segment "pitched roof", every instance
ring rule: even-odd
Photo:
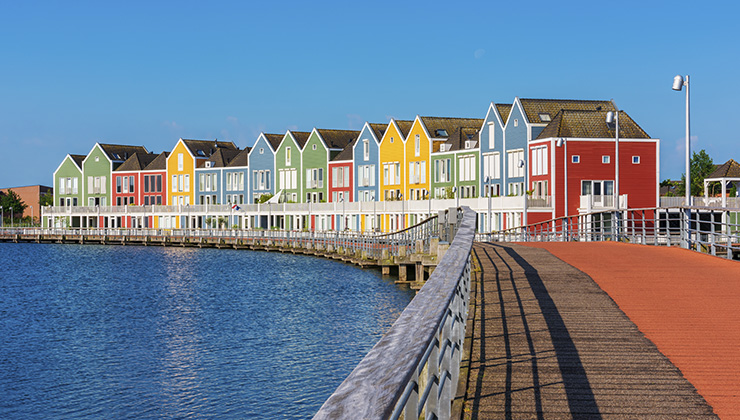
[[[547,123],[550,121],[542,120],[543,115],[548,115],[551,120],[560,110],[580,110],[603,111],[616,111],[614,105],[611,101],[599,100],[573,100],[551,99],[519,99],[530,123]]]
[[[107,156],[109,160],[113,161],[122,162],[126,160],[135,153],[148,154],[147,149],[143,146],[120,145],[112,144],[104,144],[98,143],[103,151]]]
[[[371,129],[379,142],[384,133],[387,128],[388,124],[376,123],[368,123],[369,127]]]
[[[285,135],[277,134],[271,134],[263,133],[265,137],[274,150],[277,150],[284,136]]]
[[[340,149],[344,150],[347,146],[359,136],[360,132],[351,130],[338,130],[316,129],[316,130],[324,141],[329,149]]]
[[[182,140],[185,145],[194,156],[202,158],[208,158],[217,150],[222,149],[239,150],[233,142],[227,142],[215,140],[204,140],[182,139]]]
[[[411,120],[394,120],[404,138],[406,138],[408,135],[413,125],[413,121]]]
[[[76,165],[80,168],[82,168],[82,163],[86,157],[86,155],[69,154],[70,157]]]
[[[495,104],[495,106],[502,119],[503,123],[505,124],[507,120],[513,106],[512,104]]]
[[[137,153],[133,153],[125,162],[115,169],[115,171],[141,171],[159,156],[152,153],[143,154]]]
[[[477,148],[479,139],[478,134],[480,130],[478,127],[458,127],[452,134],[444,144],[447,145],[444,150],[447,151],[465,150],[464,146],[466,141],[474,141]],[[466,150],[472,150],[471,148]]]
[[[241,151],[237,149],[231,149],[217,148],[205,162],[211,162],[211,168],[226,167]],[[201,167],[202,163],[198,166]]]
[[[250,147],[246,147],[245,149],[240,151],[226,166],[229,167],[244,167],[248,166],[248,155],[251,149]]]
[[[737,162],[731,159],[721,165],[717,166],[715,170],[705,178],[740,178],[740,166]]]
[[[303,148],[307,140],[310,135],[310,132],[309,132],[290,131],[290,132],[300,148]]]
[[[431,137],[446,139],[459,128],[464,127],[468,127],[477,129],[481,127],[484,119],[464,118],[432,117],[419,117],[427,129]]]
[[[353,149],[356,142],[357,142],[357,138],[355,138],[338,154],[330,161],[345,161],[353,159]]]
[[[561,110],[551,121],[538,136],[537,139],[557,137],[586,138],[615,138],[615,124],[606,124],[606,117],[607,111],[592,111],[580,110],[576,111],[568,110]],[[619,138],[647,139],[651,137],[624,111],[620,111],[619,130]]]
[[[167,158],[170,153],[168,152],[163,152],[157,155],[155,159],[144,168],[144,170],[166,170]]]

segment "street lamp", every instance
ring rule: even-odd
[[[31,228],[33,225],[34,219],[33,206],[31,205],[29,206],[31,210]]]
[[[527,209],[528,205],[527,186],[527,174],[526,161],[527,160],[523,159],[519,161],[519,168],[524,168],[524,189],[523,193],[524,197],[523,211],[522,220],[522,224],[524,227],[524,241],[527,241],[526,229],[527,225]]]
[[[607,112],[606,119],[607,124],[615,123],[615,187],[614,185],[616,201],[615,204],[617,211],[619,211],[619,199],[620,195],[619,182],[619,114],[620,112],[617,108],[616,112],[611,111]]]
[[[567,235],[569,219],[568,218],[568,168],[567,163],[568,163],[567,140],[564,138],[559,138],[556,142],[556,147],[564,147],[564,215],[565,219],[564,226],[566,232],[563,232]]]
[[[0,227],[4,227],[4,210],[2,206],[0,206]]]
[[[685,187],[686,206],[691,206],[691,190],[690,161],[690,110],[689,79],[689,75],[685,75],[685,79],[680,75],[676,75],[674,78],[672,89],[676,91],[681,91],[684,85],[686,88],[686,131],[685,146],[686,150],[685,161],[686,168]]]
[[[402,193],[398,196],[401,201],[402,205],[402,218],[401,229],[405,229],[405,210],[403,197],[403,193]]]
[[[12,206],[10,207],[11,213],[11,228],[13,228],[14,222],[13,208]]]
[[[487,187],[488,204],[488,208],[487,223],[489,232],[492,232],[491,213],[491,198],[492,192],[490,183],[491,179],[489,175],[485,180]]]

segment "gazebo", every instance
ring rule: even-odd
[[[715,169],[708,177],[704,179],[704,196],[706,201],[709,196],[708,185],[713,182],[719,182],[721,186],[722,207],[727,207],[727,189],[728,183],[740,182],[740,164],[731,159],[726,162]]]

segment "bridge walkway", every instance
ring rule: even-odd
[[[480,268],[471,301],[468,333],[470,359],[463,362],[469,373],[462,398],[462,417],[466,419],[572,419],[684,418],[701,419],[716,418],[711,408],[679,371],[638,329],[607,294],[587,275],[544,250],[513,244],[479,244],[474,245],[474,262]]]

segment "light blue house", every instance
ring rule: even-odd
[[[480,162],[480,185],[481,196],[492,196],[492,197],[504,195],[505,185],[502,156],[505,156],[504,128],[512,106],[507,104],[495,104],[492,102],[489,107],[479,132],[479,141],[481,157]]]
[[[379,190],[380,186],[379,155],[379,144],[387,125],[366,122],[357,139],[353,147],[353,167],[355,184],[354,195],[354,201],[377,201],[380,196]]]
[[[245,148],[236,155],[231,161],[227,163],[223,170],[223,189],[225,196],[225,203],[230,204],[243,204],[249,200],[249,177],[248,156],[251,149]]]
[[[195,169],[195,198],[196,204],[200,205],[223,204],[227,203],[225,192],[226,181],[224,174],[225,167],[242,151],[229,149],[217,149],[207,160],[201,161]]]
[[[275,195],[275,153],[283,138],[283,135],[261,133],[252,148],[248,154],[248,165],[250,174],[248,200],[251,203],[257,203],[263,195]]]
[[[526,170],[529,165],[529,154],[525,152],[528,148],[529,143],[538,136],[559,112],[563,110],[578,111],[615,111],[612,101],[593,100],[533,99],[521,99],[516,97],[506,120],[504,132],[504,145],[505,153],[502,165],[502,176],[506,195],[522,195],[526,191],[534,189],[532,185],[528,185]],[[543,150],[544,155],[549,155],[550,150]],[[549,186],[543,189],[549,192]]]

